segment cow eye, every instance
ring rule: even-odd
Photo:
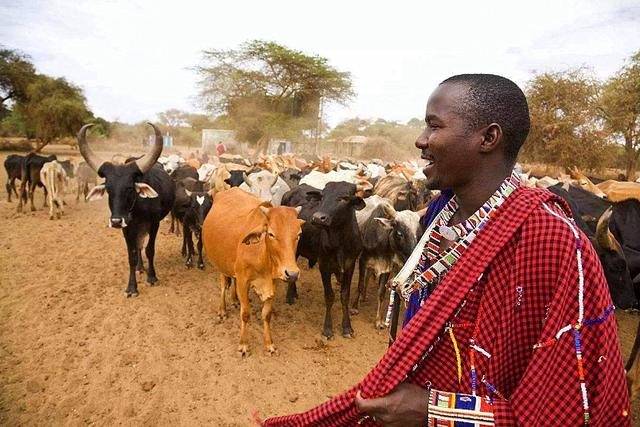
[[[269,232],[268,234],[271,239],[275,239],[275,235],[273,233]]]
[[[403,236],[403,233],[402,232],[398,230],[397,232],[396,230],[396,236],[401,237]]]

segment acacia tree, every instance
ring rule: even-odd
[[[27,137],[36,137],[39,141],[35,151],[39,150],[56,138],[75,134],[84,123],[92,117],[92,113],[87,108],[85,98],[80,88],[68,82],[63,78],[53,78],[43,75],[37,75],[34,82],[27,87],[26,100],[15,104],[15,109],[25,121]]]
[[[623,67],[618,73],[607,81],[604,85],[601,100],[601,112],[607,128],[613,135],[624,138],[624,162],[627,180],[633,181],[635,177],[636,168],[640,157],[640,50],[631,57],[628,64]]]
[[[320,102],[336,102],[344,104],[354,95],[350,73],[339,71],[329,65],[327,59],[316,55],[308,55],[273,42],[255,40],[243,44],[237,49],[204,51],[202,64],[195,68],[200,75],[200,97],[203,105],[210,113],[226,115],[238,138],[258,145],[256,153],[266,146],[269,140],[274,137],[294,138],[300,135],[302,130],[316,128],[318,121]]]
[[[529,136],[521,151],[521,159],[528,161],[537,161],[567,167],[573,166],[594,170],[601,169],[611,156],[611,150],[608,150],[607,136],[603,129],[597,113],[599,90],[599,83],[582,68],[563,72],[545,73],[537,75],[528,83],[526,92],[531,116],[531,128]]]

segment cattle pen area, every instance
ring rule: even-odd
[[[247,358],[238,354],[239,309],[228,305],[228,318],[220,321],[216,315],[220,297],[218,274],[207,260],[205,269],[186,268],[181,252],[182,237],[169,233],[169,220],[162,220],[156,246],[155,264],[159,281],[153,288],[139,275],[139,297],[127,298],[123,292],[127,282],[128,261],[121,231],[108,227],[109,209],[107,198],[94,202],[76,202],[73,184],[67,189],[65,210],[60,220],[50,220],[41,189],[36,190],[35,212],[16,213],[17,201],[7,202],[6,192],[0,200],[0,425],[174,425],[249,426],[256,411],[263,417],[299,412],[316,405],[359,382],[386,351],[389,331],[376,329],[376,288],[369,285],[367,298],[351,318],[355,337],[343,338],[339,330],[340,297],[333,306],[335,338],[328,340],[321,336],[325,306],[319,267],[308,268],[306,259],[299,259],[298,298],[292,306],[285,303],[287,284],[279,282],[274,300],[273,337],[279,351],[272,356],[263,350],[261,304],[257,295],[251,292],[251,318],[248,335],[251,352]],[[616,312],[623,357],[628,358],[639,321],[638,313]],[[82,157],[49,147],[44,151],[78,163]],[[640,425],[638,401],[632,403],[634,425]],[[350,295],[354,295],[358,273],[356,269]],[[0,173],[0,182],[7,182],[4,168]],[[12,152],[0,152],[1,161]]]

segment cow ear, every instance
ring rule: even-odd
[[[354,206],[356,210],[361,210],[365,208],[366,204],[362,198],[357,196],[351,196],[350,201],[350,203]]]
[[[88,201],[95,201],[103,198],[105,190],[105,184],[101,184],[93,187],[86,197],[87,202]]]
[[[264,226],[259,226],[261,227],[256,228],[249,233],[243,238],[242,243],[246,245],[255,244],[259,242],[266,231]]]
[[[384,228],[389,230],[393,229],[393,225],[392,220],[385,218],[375,218],[375,220],[382,224]]]
[[[158,194],[152,187],[145,183],[135,183],[136,190],[140,196],[140,197],[145,198],[157,198]]]
[[[298,206],[294,208],[296,212],[296,215],[299,215],[301,211],[302,207],[303,206]]]

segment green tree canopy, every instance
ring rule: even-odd
[[[33,83],[27,87],[27,101],[16,103],[15,109],[24,120],[27,136],[37,138],[40,142],[37,151],[56,138],[75,134],[84,123],[93,117],[92,113],[87,108],[85,98],[80,88],[68,82],[63,78],[54,78],[43,75],[38,75]]]
[[[36,74],[35,69],[28,56],[18,51],[4,48],[0,46],[0,104],[3,108],[5,101],[11,100],[15,102],[25,101],[27,96],[27,87],[36,79]]]
[[[531,116],[531,129],[527,142],[521,150],[521,158],[526,161],[535,161],[567,167],[573,166],[594,170],[600,169],[606,164],[611,152],[607,147],[607,138],[598,119],[597,111],[599,91],[599,84],[584,68],[561,72],[545,73],[537,75],[529,81],[526,92]]]
[[[225,114],[240,140],[251,142],[266,141],[273,137],[295,137],[300,135],[302,130],[316,128],[321,102],[345,103],[354,95],[350,73],[339,71],[329,65],[327,59],[316,55],[308,55],[273,42],[255,40],[243,44],[237,49],[204,51],[202,64],[195,68],[201,77],[200,86],[200,97],[204,106],[211,114]]]
[[[615,136],[621,137],[624,141],[624,162],[627,180],[633,180],[640,155],[640,50],[630,58],[628,63],[604,84],[601,99],[601,112],[607,129]]]

